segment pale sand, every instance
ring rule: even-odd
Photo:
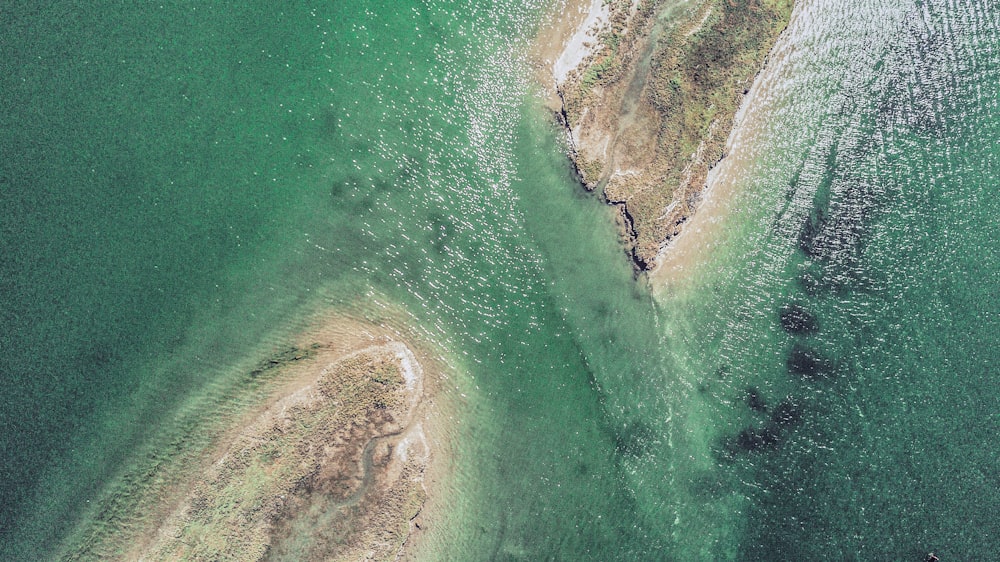
[[[455,448],[462,429],[461,425],[467,414],[463,410],[465,402],[460,390],[450,379],[453,369],[443,357],[430,354],[428,347],[412,346],[410,350],[415,354],[417,363],[434,376],[424,376],[423,397],[414,420],[414,435],[422,441],[430,451],[430,456],[424,468],[421,484],[426,493],[425,501],[419,513],[409,521],[410,532],[395,560],[423,560],[434,559],[434,545],[427,540],[442,523],[452,506],[463,492],[452,485],[452,477],[458,461]],[[411,334],[396,333],[401,336],[405,335],[410,342],[420,341]]]
[[[599,45],[598,35],[602,29],[608,22],[610,11],[610,5],[601,0],[592,0],[589,7],[584,10],[586,15],[584,21],[578,25],[574,33],[564,45],[562,51],[552,66],[553,76],[557,85],[561,85],[567,78],[572,71],[579,67],[582,62],[595,53],[596,49]],[[579,6],[578,11],[585,7]]]
[[[608,10],[601,0],[561,0],[554,5],[551,12],[542,19],[542,24],[530,50],[530,57],[535,69],[535,81],[545,89],[547,105],[555,111],[562,107],[556,89],[568,76],[574,70],[593,53],[598,46],[597,35],[597,28],[607,22]]]

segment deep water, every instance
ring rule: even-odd
[[[549,1],[444,2],[427,0],[306,4],[280,8],[268,3],[185,3],[104,8],[82,3],[14,3],[0,10],[0,327],[0,420],[0,559],[50,559],[102,512],[96,509],[140,451],[154,450],[181,410],[268,355],[320,307],[376,318],[386,301],[406,311],[414,332],[453,367],[448,388],[466,416],[450,432],[456,454],[445,514],[425,534],[422,553],[428,560],[873,559],[988,559],[1000,549],[994,512],[1000,505],[995,374],[1000,259],[995,238],[1000,24],[990,3],[802,2],[778,47],[754,110],[767,119],[748,144],[752,163],[737,182],[735,209],[685,282],[652,291],[635,279],[616,238],[612,210],[578,188],[556,129],[530,82],[526,47]]]

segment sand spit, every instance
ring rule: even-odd
[[[725,145],[739,105],[791,12],[792,0],[765,0],[751,5],[720,0],[637,2],[630,0],[608,0],[587,5],[599,11],[589,13],[568,35],[566,25],[544,28],[539,45],[561,45],[551,74],[541,82],[554,89],[559,104],[554,110],[567,132],[570,155],[585,187],[599,192],[606,202],[619,208],[619,227],[628,254],[639,272],[655,268],[670,240],[679,234],[696,209],[710,169],[725,155]]]
[[[679,234],[662,247],[655,261],[655,267],[649,272],[651,285],[661,290],[686,282],[701,264],[711,259],[712,249],[718,244],[720,232],[738,202],[739,189],[758,156],[760,139],[766,138],[768,125],[774,103],[774,87],[786,71],[786,55],[790,49],[790,39],[786,36],[777,41],[770,53],[767,65],[756,77],[743,99],[734,119],[732,131],[726,141],[724,158],[708,172],[704,188],[699,196],[700,200],[698,210]]]
[[[247,376],[264,382],[267,392],[250,395],[245,391],[228,396],[229,400],[249,400],[251,405],[231,415],[201,423],[195,431],[210,434],[209,446],[180,454],[186,460],[144,469],[140,486],[115,492],[114,497],[132,496],[130,508],[109,504],[122,513],[109,522],[100,519],[66,558],[97,560],[394,560],[402,556],[407,539],[418,528],[414,521],[428,497],[425,480],[431,465],[431,442],[424,430],[435,425],[427,413],[428,395],[436,383],[428,380],[423,367],[433,360],[421,358],[390,329],[338,317],[305,334],[297,345],[263,362]]]

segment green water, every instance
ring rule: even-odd
[[[1000,478],[995,465],[998,393],[993,384],[999,262],[993,230],[997,171],[998,17],[986,1],[948,10],[935,3],[803,2],[781,44],[768,95],[757,100],[769,123],[752,141],[754,164],[739,182],[738,208],[688,284],[653,295],[633,279],[606,208],[577,188],[558,136],[530,86],[525,48],[549,1],[439,2],[429,1],[300,5],[192,3],[104,8],[72,3],[16,3],[0,11],[0,127],[0,326],[3,381],[0,506],[0,558],[50,559],[74,529],[83,529],[122,471],[200,396],[226,385],[301,327],[310,311],[325,307],[376,318],[384,300],[407,311],[411,330],[453,365],[452,392],[466,415],[450,429],[457,462],[440,523],[425,532],[423,558],[460,560],[617,559],[918,559],[931,549],[955,559],[987,559],[996,552]],[[782,329],[781,312],[791,302],[795,308],[799,324]]]
[[[764,127],[747,139],[758,159],[736,183],[742,187],[717,247],[702,260],[692,284],[663,294],[663,303],[684,302],[690,312],[665,322],[674,336],[670,354],[690,364],[707,408],[716,412],[715,466],[691,483],[713,507],[736,498],[742,515],[727,518],[741,527],[739,544],[730,551],[739,559],[811,560],[815,559],[920,560],[930,551],[945,559],[991,560],[998,553],[996,508],[1000,503],[996,463],[997,395],[995,383],[998,257],[994,226],[1000,206],[995,195],[999,152],[992,140],[997,135],[997,17],[988,4],[970,4],[957,9],[930,2],[888,6],[878,2],[856,2],[847,10],[836,3],[804,3],[773,56],[778,62],[757,110],[768,115]],[[701,548],[719,547],[714,538]]]

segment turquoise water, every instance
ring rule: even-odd
[[[798,560],[814,559],[919,560],[931,550],[943,559],[993,559],[998,551],[996,509],[1000,501],[995,463],[998,395],[995,389],[998,253],[993,228],[997,214],[997,127],[998,19],[988,3],[953,6],[925,2],[894,4],[804,2],[773,56],[777,66],[762,89],[760,108],[767,123],[747,140],[759,158],[737,182],[742,186],[718,247],[702,262],[692,286],[664,294],[663,300],[697,298],[689,314],[668,323],[681,341],[670,353],[694,366],[707,404],[727,424],[717,424],[716,467],[700,476],[711,481],[714,506],[737,497],[742,514],[732,520],[742,528],[735,558]]]
[[[0,552],[5,560],[55,557],[63,538],[83,527],[141,447],[152,447],[185,404],[236,377],[299,328],[317,306],[377,317],[383,300],[406,310],[416,334],[448,360],[464,417],[450,431],[457,458],[441,521],[425,532],[424,559],[919,559],[932,549],[945,559],[987,559],[997,551],[998,476],[995,464],[998,394],[993,383],[999,262],[993,227],[997,170],[998,20],[990,4],[804,2],[780,45],[766,96],[757,101],[768,123],[752,140],[754,164],[739,182],[737,209],[689,283],[654,294],[633,279],[606,208],[579,189],[528,77],[527,40],[550,2],[360,2],[277,8],[267,4],[190,3],[106,9],[70,4],[15,4],[0,12],[2,134],[0,138],[0,275],[3,369]]]

